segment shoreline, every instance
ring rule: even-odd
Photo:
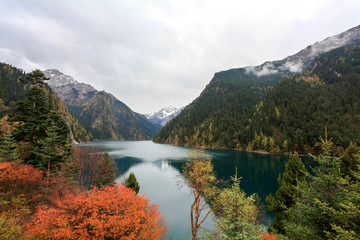
[[[179,146],[193,148],[205,149],[218,150],[227,150],[238,151],[254,153],[269,155],[271,154],[274,155],[289,155],[289,153],[283,153],[285,152],[277,153],[272,153],[265,150],[242,150],[234,148],[220,148],[205,146],[195,146],[187,145],[173,144],[165,143],[155,142],[151,140],[154,143],[159,144],[163,144],[173,146]],[[298,155],[301,156],[306,156],[308,155],[300,154]]]
[[[185,145],[181,145],[165,143],[154,142],[155,141],[149,140],[151,141],[154,143],[159,144],[163,144],[173,146],[179,146],[193,148],[205,149],[216,150],[226,150],[239,151],[253,153],[268,155],[282,155],[287,156],[291,153],[289,152],[272,153],[265,150],[242,150],[230,148],[217,148],[213,147],[197,146]],[[298,153],[298,156],[303,157],[313,157],[309,154],[303,154]]]

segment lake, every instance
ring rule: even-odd
[[[192,148],[160,144],[156,144],[150,141],[105,141],[101,142],[93,142],[85,145],[97,146],[108,150],[109,155],[116,161],[120,174],[116,181],[123,183],[125,178],[133,171],[140,185],[140,189],[139,194],[144,194],[151,202],[159,205],[159,210],[166,220],[169,230],[167,235],[168,239],[187,239],[191,237],[190,216],[190,208],[193,198],[189,189],[181,184],[182,175],[181,173],[183,164],[189,159],[187,154]],[[263,203],[266,196],[271,193],[274,195],[278,187],[277,180],[280,173],[283,173],[288,157],[283,155],[262,154],[249,152],[228,150],[206,150],[206,152],[212,159],[215,171],[219,179],[230,181],[230,177],[235,175],[235,168],[237,168],[238,176],[242,177],[240,187],[248,194],[258,193]],[[213,223],[210,217],[203,225],[208,228],[212,228]],[[268,224],[272,217],[268,213],[264,220],[264,224]]]

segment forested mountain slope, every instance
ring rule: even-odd
[[[276,83],[281,77],[281,75],[275,75],[260,77],[251,74],[251,79],[244,69],[234,69],[228,71],[217,73],[212,80],[199,97],[188,106],[175,118],[165,125],[153,141],[181,145],[204,146],[219,148],[230,148],[237,147],[239,143],[251,138],[251,135],[245,132],[248,124],[248,117],[254,110],[255,105],[258,103],[268,88]]]
[[[126,105],[117,99],[111,94],[104,91],[98,91],[88,84],[78,82],[70,76],[66,75],[55,69],[44,70],[45,75],[50,78],[49,85],[58,96],[62,99],[69,110],[89,132],[91,132],[95,139],[104,140],[145,140],[152,139],[162,126],[154,124],[140,114],[134,112]]]
[[[289,78],[279,83],[271,89],[257,106],[256,110],[253,114],[249,127],[254,135],[249,147],[253,149],[266,149],[270,151],[285,150],[308,152],[316,152],[316,144],[318,137],[323,135],[325,126],[327,127],[328,134],[336,145],[346,148],[352,141],[360,145],[360,45],[353,45],[334,50],[324,54],[315,59],[307,71],[298,76]]]
[[[285,80],[292,76],[296,76],[309,68],[316,58],[320,54],[358,43],[360,38],[360,25],[345,32],[316,43],[310,46],[294,55],[279,61],[267,62],[259,66],[234,69],[217,73],[198,98],[189,105],[174,119],[167,124],[159,133],[154,140],[156,142],[180,145],[202,146],[216,148],[233,148],[244,149],[252,146],[252,142],[263,132],[255,126],[258,122],[255,118],[259,108],[265,103],[261,101],[272,88],[278,88],[277,83]],[[272,132],[266,132],[268,135],[267,141],[276,141],[273,139],[269,140]],[[272,123],[265,123],[265,127]],[[324,125],[321,129],[323,133]],[[259,149],[263,148],[259,145]],[[270,121],[266,119],[263,121]]]
[[[1,103],[2,107],[0,107],[0,115],[2,116],[8,112],[10,106],[13,106],[16,101],[22,100],[25,94],[24,86],[19,80],[20,78],[25,76],[25,72],[22,70],[5,63],[0,63],[0,95]]]
[[[25,91],[29,86],[21,82],[20,79],[25,79],[25,71],[22,70],[5,63],[0,63],[0,115],[1,117],[13,111],[15,107],[15,103],[22,100],[25,96]],[[61,99],[56,96],[48,86],[47,89],[47,93],[49,98],[51,98],[55,107],[60,113],[68,125],[71,131],[70,133],[72,138],[77,142],[80,142],[92,140],[92,135],[86,131],[78,121],[78,120],[71,115],[66,107],[63,103]]]

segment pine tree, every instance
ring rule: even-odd
[[[302,186],[302,194],[300,198],[296,203],[295,206],[287,211],[288,217],[285,221],[284,227],[287,235],[292,239],[358,239],[360,232],[360,205],[359,170],[353,173],[357,180],[356,182],[349,181],[349,177],[343,178],[340,169],[340,159],[330,156],[331,150],[333,144],[325,134],[325,139],[320,137],[323,153],[314,160],[319,164],[314,170],[314,175],[311,177],[309,187]]]
[[[238,178],[236,174],[232,179],[233,183],[231,188],[223,189],[215,201],[216,210],[218,218],[214,219],[218,230],[220,239],[225,240],[239,240],[262,239],[261,234],[261,227],[256,222],[259,211],[255,203],[255,199],[254,195],[250,196],[246,196],[246,194],[240,187],[240,178]],[[208,238],[212,239],[211,234]]]
[[[8,129],[7,129],[0,138],[0,162],[11,162],[17,160],[19,161],[20,160],[20,156],[18,148],[16,143],[14,139],[10,130]]]
[[[22,122],[22,124],[18,126],[15,132],[15,136],[17,141],[25,141],[31,144],[35,144],[37,139],[46,137],[46,127],[45,123],[47,118],[50,111],[50,107],[46,100],[46,91],[42,88],[31,88],[26,94],[26,100],[18,102],[15,111],[15,113],[10,116],[11,120],[15,122]]]
[[[340,169],[341,167],[341,172],[343,173],[343,177],[349,176],[352,180],[355,180],[354,171],[356,172],[358,167],[358,163],[359,165],[360,163],[358,156],[358,151],[359,153],[360,149],[356,144],[352,143],[349,144],[351,145],[349,145],[341,158]]]
[[[299,184],[304,183],[306,179],[306,174],[305,167],[297,153],[294,153],[292,156],[290,153],[289,160],[285,167],[285,171],[282,177],[280,175],[278,179],[279,188],[276,193],[276,199],[271,194],[265,198],[268,205],[268,210],[271,212],[275,212],[274,222],[269,226],[269,232],[273,233],[277,233],[284,234],[285,232],[283,222],[287,217],[286,210],[292,207],[300,196],[299,188]]]
[[[49,78],[47,78],[41,70],[37,69],[35,69],[35,70],[27,74],[25,79],[22,78],[19,80],[25,84],[30,84],[31,87],[45,87],[45,81],[49,80]]]
[[[62,121],[61,117],[59,117],[57,112],[52,111],[49,115],[49,119],[47,120],[46,137],[43,139],[39,139],[36,144],[36,147],[32,153],[33,158],[37,160],[35,161],[29,160],[29,163],[38,167],[43,170],[46,169],[49,179],[51,171],[53,174],[60,169],[59,164],[65,161],[65,159],[69,158],[71,154],[71,148],[70,139],[66,138],[60,133],[64,130],[60,127],[66,127]]]
[[[136,194],[139,192],[140,186],[136,178],[134,173],[131,172],[129,175],[129,177],[125,180],[125,184],[124,185],[129,188],[134,190]]]
[[[352,172],[352,177],[349,182],[343,181],[348,184],[344,186],[346,189],[346,198],[342,200],[340,209],[334,212],[334,215],[338,218],[338,223],[332,224],[332,228],[334,232],[328,232],[326,236],[330,239],[343,239],[354,240],[359,238],[360,234],[360,165],[357,165],[357,169]],[[359,161],[360,159],[360,155],[358,152],[354,157]]]
[[[47,172],[50,176],[50,171],[57,170],[58,163],[62,162],[71,155],[71,150],[69,130],[65,121],[54,107],[52,97],[44,81],[47,79],[41,71],[36,70],[26,75],[25,83],[30,84],[30,88],[23,101],[18,102],[14,114],[9,118],[13,122],[20,122],[13,133],[13,135],[16,141],[26,145],[28,150],[25,152],[24,161]]]

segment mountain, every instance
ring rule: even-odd
[[[254,133],[253,139],[248,143],[247,148],[252,150],[263,149],[271,152],[294,151],[318,154],[321,149],[319,145],[319,136],[324,136],[325,126],[329,135],[337,147],[332,149],[332,153],[339,154],[352,142],[360,145],[360,44],[354,44],[335,49],[321,55],[314,60],[306,71],[299,75],[283,80],[266,93],[256,108],[248,125],[249,130]]]
[[[360,25],[340,34],[333,36],[329,37],[324,40],[313,44],[300,51],[294,55],[287,57],[283,60],[266,62],[260,66],[250,67],[245,67],[247,73],[251,73],[257,76],[262,76],[274,74],[300,73],[309,67],[314,58],[315,58],[321,54],[347,45],[356,43],[360,41]]]
[[[230,148],[245,149],[253,141],[255,137],[259,136],[260,132],[255,130],[252,126],[256,112],[262,107],[264,98],[269,91],[286,79],[300,74],[310,67],[313,62],[321,54],[347,46],[356,44],[360,42],[360,26],[359,26],[342,33],[311,45],[295,54],[282,60],[272,61],[266,62],[259,66],[248,67],[233,69],[216,73],[213,78],[200,95],[175,118],[165,126],[161,130],[153,140],[156,142],[179,145],[201,146],[215,148]],[[263,121],[270,121],[266,119]]]
[[[98,91],[89,84],[80,83],[70,76],[66,75],[55,69],[44,70],[45,75],[50,79],[48,83],[55,93],[62,99],[69,110],[89,132],[93,135],[95,139],[104,140],[147,140],[153,138],[161,127],[154,124],[140,114],[134,112],[127,106],[116,98],[111,94],[104,91]]]
[[[161,110],[152,113],[144,114],[144,116],[149,120],[155,124],[162,125],[160,126],[165,126],[167,123],[178,115],[179,115],[183,108],[177,108],[173,107],[169,106],[171,107],[162,108]]]
[[[26,90],[28,86],[23,84],[20,79],[26,79],[26,72],[23,70],[10,65],[5,63],[0,63],[0,114],[1,118],[4,115],[12,112],[16,105],[16,102],[24,100]],[[75,118],[70,114],[68,110],[65,106],[61,99],[56,96],[49,87],[47,93],[50,98],[54,100],[55,109],[59,112],[66,122],[68,126],[70,131],[70,135],[74,142],[83,142],[87,141],[92,140],[91,134],[87,132]]]

